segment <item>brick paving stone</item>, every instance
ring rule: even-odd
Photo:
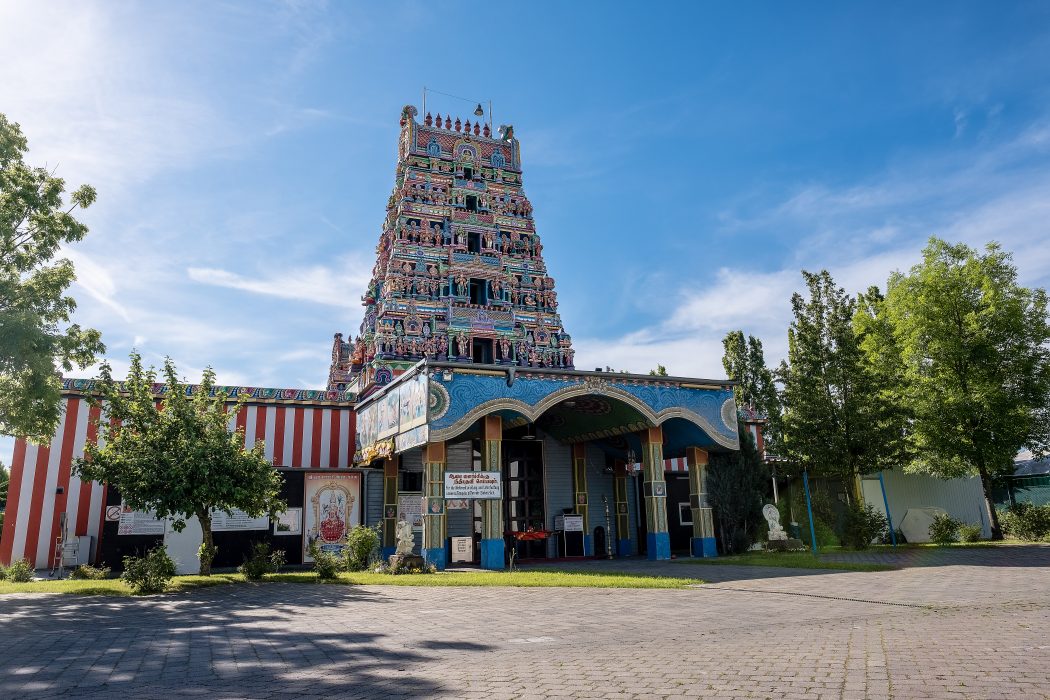
[[[0,596],[0,697],[161,697],[167,695],[228,698],[335,697],[524,697],[929,698],[1050,697],[1050,546],[907,550],[836,554],[844,560],[894,563],[901,570],[868,573],[625,561],[580,563],[570,569],[703,577],[710,584],[685,590],[346,587],[285,584],[214,588],[144,599]]]

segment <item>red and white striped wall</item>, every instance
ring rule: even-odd
[[[3,530],[0,534],[0,565],[27,558],[39,569],[52,566],[62,511],[66,513],[67,536],[93,535],[96,549],[100,538],[105,506],[105,489],[98,482],[81,482],[71,471],[73,461],[84,454],[85,444],[98,442],[99,409],[91,407],[83,396],[67,396],[58,428],[50,443],[38,446],[20,439],[15,443]],[[355,418],[352,407],[290,404],[247,405],[231,422],[231,429],[244,428],[246,448],[261,440],[265,443],[265,457],[279,467],[314,469],[350,468],[355,446]]]
[[[674,472],[687,473],[689,470],[686,458],[675,458],[664,460],[664,472]],[[635,463],[631,465],[631,471],[636,472],[642,471],[642,463]]]

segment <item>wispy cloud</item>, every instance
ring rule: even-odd
[[[249,293],[310,302],[347,308],[356,308],[361,304],[356,298],[348,295],[346,290],[363,290],[370,280],[370,267],[364,266],[359,259],[344,259],[344,264],[337,269],[319,265],[283,270],[279,273],[255,277],[248,277],[224,269],[191,267],[186,270],[189,278],[202,284],[235,289]]]

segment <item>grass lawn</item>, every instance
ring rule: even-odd
[[[561,587],[614,588],[651,588],[678,589],[702,583],[700,579],[689,577],[665,577],[610,573],[578,573],[559,571],[530,570],[526,572],[453,571],[430,574],[410,574],[394,575],[365,572],[341,573],[337,579],[323,582],[312,571],[266,575],[264,582],[250,584],[239,574],[214,574],[210,577],[192,576],[180,576],[173,578],[168,592],[176,592],[197,588],[228,584],[263,585],[268,582],[338,585],[456,586]],[[92,580],[66,580],[57,581],[48,580],[25,583],[0,582],[0,595],[11,593],[56,593],[82,595],[106,595],[129,596],[132,592],[120,579]]]
[[[880,564],[829,561],[821,559],[810,552],[749,552],[744,554],[709,558],[682,558],[674,560],[676,563],[708,565],[738,565],[812,569],[858,571],[866,572],[893,570],[898,567]]]

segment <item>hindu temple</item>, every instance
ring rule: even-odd
[[[267,457],[285,477],[283,494],[290,508],[279,520],[226,516],[216,529],[217,566],[238,564],[249,542],[264,539],[287,551],[289,563],[308,562],[311,543],[337,551],[348,528],[361,524],[381,526],[385,555],[397,546],[398,523],[412,523],[417,552],[439,570],[456,563],[502,570],[512,561],[594,556],[716,556],[713,518],[705,493],[705,469],[711,452],[738,450],[737,413],[730,381],[577,369],[571,337],[559,315],[556,285],[544,262],[544,252],[557,254],[558,232],[553,232],[549,249],[542,243],[523,184],[522,149],[512,126],[492,127],[479,105],[474,121],[405,106],[401,112],[393,186],[379,230],[372,278],[362,293],[363,319],[355,334],[335,334],[326,390],[224,387],[231,401],[247,395],[248,406],[231,421],[231,430],[242,430],[248,446],[263,441]],[[119,565],[120,556],[159,540],[180,556],[192,558],[193,530],[176,534],[148,514],[128,511],[113,488],[78,482],[69,465],[97,435],[97,412],[89,406],[91,380],[66,379],[63,421],[50,445],[16,444],[7,516],[0,545],[0,563],[28,557],[40,568],[51,566],[64,549],[78,549],[73,557]]]

